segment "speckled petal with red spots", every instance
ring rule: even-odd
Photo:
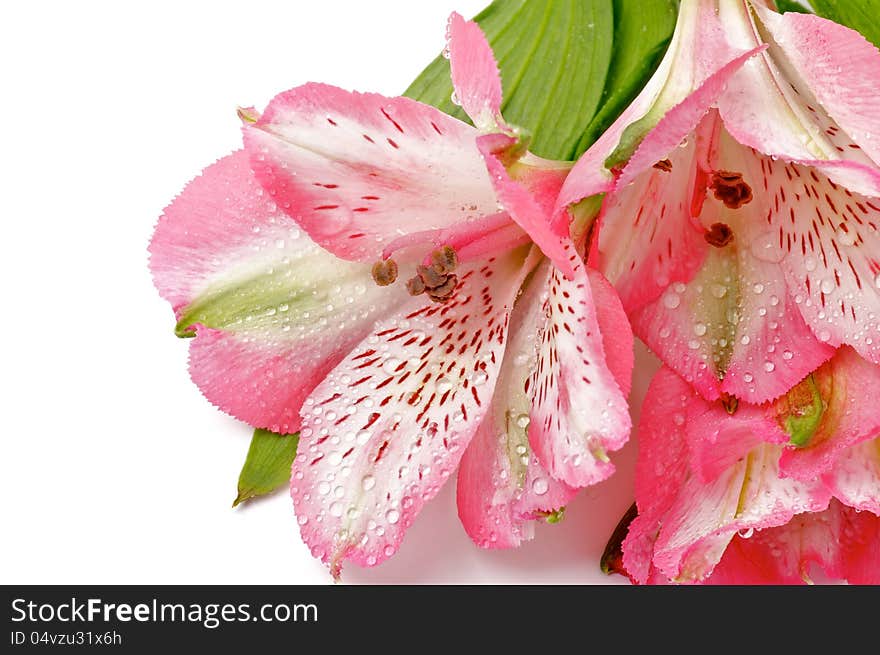
[[[575,276],[570,281],[548,263],[536,272],[532,284],[544,286],[543,310],[545,317],[540,329],[537,366],[529,383],[532,405],[529,427],[529,440],[538,459],[553,477],[573,487],[585,487],[607,478],[615,470],[607,455],[623,446],[629,437],[631,421],[625,396],[608,363],[588,272],[569,246]],[[619,339],[632,340],[629,324],[625,321],[617,327]],[[605,301],[617,301],[604,295]]]
[[[256,176],[280,207],[290,214],[317,243],[338,256],[350,260],[377,260],[386,244],[413,231],[439,230],[497,212],[497,202],[487,170],[474,144],[476,129],[434,108],[403,97],[389,98],[374,94],[351,93],[332,86],[310,83],[275,96],[260,119],[244,128],[245,143]]]
[[[868,195],[880,195],[880,141],[876,136],[880,129],[880,52],[855,31],[816,16],[791,13],[780,15],[754,3],[755,13],[748,10],[747,2],[722,3],[721,18],[728,27],[727,38],[741,47],[754,47],[766,39],[770,48],[744,66],[741,72],[730,81],[718,104],[727,128],[739,142],[767,155],[814,166],[839,184]]]
[[[303,407],[300,446],[293,468],[291,492],[304,541],[337,575],[345,559],[370,567],[393,555],[422,505],[433,497],[452,472],[489,407],[505,348],[509,312],[529,267],[525,266],[526,248],[482,264],[458,267],[459,286],[447,304],[431,303],[424,295],[413,298],[394,316],[379,322],[372,333],[316,388]]]
[[[531,403],[526,387],[535,365],[538,331],[543,319],[541,296],[545,289],[540,284],[528,283],[518,300],[510,319],[510,334],[507,348],[490,408],[461,460],[457,481],[457,500],[459,515],[466,532],[478,545],[488,548],[510,548],[532,538],[534,533],[532,520],[567,504],[577,491],[552,478],[533,454],[528,439],[529,412]]]
[[[371,282],[369,266],[340,261],[313,243],[285,213],[279,210],[251,175],[247,155],[242,150],[220,160],[189,184],[161,217],[150,247],[150,265],[158,290],[174,307],[179,333],[195,335],[190,352],[190,369],[193,380],[208,399],[229,414],[252,425],[280,432],[292,432],[299,428],[299,409],[304,399],[326,374],[368,333],[376,319],[404,301],[407,296],[401,285],[382,291]]]
[[[671,282],[688,282],[700,267],[708,247],[703,235],[704,231],[697,221],[690,219],[695,176],[696,142],[692,137],[684,148],[675,148],[669,155],[669,170],[649,169],[630,186],[607,196],[599,220],[597,246],[591,254],[590,262],[600,270],[614,286],[626,311],[630,313],[657,300]]]
[[[790,295],[808,325],[821,342],[834,346],[850,345],[869,361],[880,364],[880,235],[876,232],[880,226],[880,200],[859,195],[836,184],[815,169],[762,156],[741,146],[724,148],[731,163],[739,152],[738,168],[757,191],[754,200],[739,211],[749,214],[747,225],[751,251],[756,258],[779,266],[784,273]]]

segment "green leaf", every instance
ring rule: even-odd
[[[233,507],[251,498],[269,493],[279,487],[287,484],[290,478],[291,466],[296,454],[299,438],[299,434],[283,435],[256,428],[238,482],[238,494],[234,502]]]
[[[795,0],[776,0],[776,4],[779,12],[782,13],[789,12],[808,13],[812,13],[811,10]]]
[[[535,135],[529,149],[539,156],[556,159],[576,159],[618,115],[641,89],[665,51],[674,28],[677,6],[676,0],[640,0],[637,7],[632,0],[496,0],[475,18],[486,34],[498,60],[504,88],[503,112],[506,119]],[[463,120],[468,120],[461,108],[452,103],[448,60],[438,56],[407,90],[405,95],[432,105]]]
[[[858,31],[876,46],[880,48],[880,5],[880,0],[811,0],[811,4],[815,10],[816,14]]]
[[[636,96],[653,73],[666,51],[676,24],[678,4],[673,0],[641,0],[637,11],[633,11],[632,0],[615,0],[614,54],[604,90],[601,109],[593,118],[582,137],[578,147],[578,154],[584,151],[605,131]],[[629,3],[629,12],[625,9]]]

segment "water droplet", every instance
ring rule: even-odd
[[[681,299],[679,295],[673,292],[669,292],[664,296],[663,301],[664,305],[669,309],[674,309],[678,308],[681,302]]]
[[[763,284],[759,283],[755,283],[753,286],[753,292],[758,295],[762,294],[765,288]]]
[[[396,373],[396,369],[402,364],[401,360],[394,358],[388,358],[383,362],[382,367],[383,371],[384,371],[390,375]]]
[[[537,495],[541,495],[546,494],[549,489],[549,485],[546,479],[542,478],[538,478],[533,481],[532,486],[533,492]]]
[[[321,481],[318,485],[317,489],[319,494],[323,496],[329,494],[330,490],[330,485],[325,481]]]
[[[790,350],[785,350],[782,355],[785,360],[790,360],[793,358],[793,354]]]
[[[746,529],[740,530],[739,529],[738,534],[742,539],[747,539],[752,537],[754,533],[754,528],[751,527]]]
[[[474,386],[479,386],[484,384],[488,379],[488,374],[483,371],[479,371],[472,376],[471,381]]]
[[[745,346],[749,345],[751,340],[749,335],[743,335],[740,340],[741,344]]]
[[[718,284],[714,284],[710,286],[710,291],[713,296],[718,299],[725,297],[728,291],[728,287],[724,285]]]
[[[329,510],[331,515],[335,517],[341,517],[343,509],[342,503],[338,502],[333,502],[330,506]]]
[[[753,375],[749,373],[745,373],[743,376],[743,380],[747,383],[751,383],[754,380]]]
[[[854,245],[855,241],[855,237],[853,233],[849,232],[841,225],[836,231],[836,236],[839,243],[844,246],[850,246]]]
[[[517,426],[524,429],[528,426],[530,422],[530,418],[528,414],[523,413],[517,416],[515,421]]]
[[[704,336],[707,332],[707,326],[703,323],[699,322],[694,325],[693,332],[698,336]]]
[[[834,280],[830,278],[827,278],[821,281],[820,288],[821,292],[825,294],[829,294],[833,291],[836,286]]]
[[[831,340],[831,335],[830,331],[826,330],[822,330],[818,335],[819,340],[823,342],[827,342]]]
[[[456,92],[454,90],[451,95],[450,99],[453,104],[457,106],[461,106],[461,103],[459,98]]]
[[[444,377],[437,378],[436,385],[437,391],[442,394],[450,391],[453,387],[453,383],[448,379]]]
[[[395,524],[399,521],[400,515],[398,511],[394,509],[390,509],[386,513],[385,517],[389,524]]]
[[[368,491],[375,487],[376,481],[374,477],[370,475],[368,475],[363,478],[362,483],[362,487],[364,491]]]
[[[769,373],[774,371],[775,369],[775,365],[773,362],[769,361],[765,361],[764,366],[764,370]]]

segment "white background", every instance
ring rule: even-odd
[[[240,145],[236,105],[263,107],[274,94],[312,79],[395,96],[442,49],[446,17],[452,9],[473,16],[486,0],[266,2],[151,2],[5,2],[0,28],[0,167],[2,190],[2,320],[3,450],[0,462],[3,537],[0,541],[0,581],[8,583],[326,583],[330,577],[301,544],[289,499],[284,491],[232,511],[238,473],[249,443],[250,429],[215,411],[188,380],[185,342],[174,338],[172,310],[156,294],[147,270],[146,247],[157,217],[182,186],[208,164]],[[617,458],[619,474],[573,501],[562,525],[538,527],[537,540],[513,552],[482,551],[471,544],[457,522],[453,479],[419,517],[394,559],[372,570],[345,569],[344,583],[622,582],[599,573],[598,559],[608,535],[632,500],[633,443]],[[641,400],[646,372],[638,374],[635,398]]]

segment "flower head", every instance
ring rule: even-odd
[[[821,565],[828,575],[859,583],[880,583],[880,411],[862,402],[864,394],[880,387],[880,367],[865,362],[851,348],[842,348],[834,357],[777,400],[759,405],[740,403],[731,414],[721,401],[708,402],[667,367],[658,372],[647,394],[639,430],[640,447],[636,487],[638,513],[623,544],[623,567],[636,582],[791,583],[808,579],[810,561]]]
[[[509,547],[530,536],[529,521],[565,504],[577,488],[602,480],[614,470],[606,455],[626,442],[630,426],[626,401],[632,364],[632,335],[615,293],[601,275],[584,267],[564,226],[554,227],[549,218],[570,165],[530,155],[524,135],[500,116],[501,82],[490,48],[479,28],[453,13],[448,28],[448,49],[456,95],[474,127],[413,100],[355,93],[311,83],[276,96],[262,114],[244,112],[244,148],[205,170],[165,212],[151,246],[151,264],[159,291],[174,305],[180,335],[193,335],[191,374],[206,396],[223,409],[255,426],[301,434],[290,490],[304,540],[336,575],[345,559],[372,566],[393,554],[417,513],[461,463],[458,489],[459,511],[467,532],[482,546]]]
[[[880,235],[880,52],[856,32],[815,16],[792,13],[779,15],[757,0],[683,0],[674,39],[656,74],[624,114],[577,164],[567,179],[558,203],[557,220],[564,223],[567,206],[599,193],[605,195],[589,257],[617,288],[637,335],[708,400],[730,395],[756,404],[779,396],[833,355],[835,347],[847,344],[871,362],[880,363]]]

